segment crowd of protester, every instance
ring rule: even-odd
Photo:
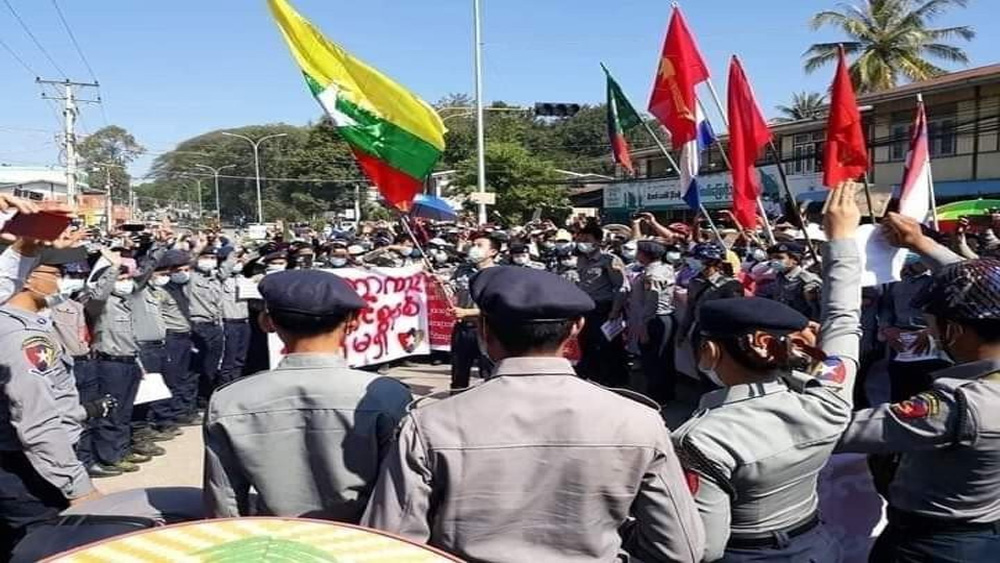
[[[637,213],[628,225],[601,225],[592,217],[496,226],[421,221],[269,228],[265,236],[155,224],[122,226],[110,233],[73,226],[53,242],[10,237],[0,259],[0,341],[4,408],[0,414],[0,552],[5,554],[35,526],[101,497],[91,480],[122,475],[165,453],[184,427],[204,426],[206,456],[204,495],[206,517],[270,514],[327,518],[381,528],[473,560],[611,560],[624,548],[639,560],[757,560],[762,548],[785,560],[837,561],[839,557],[816,512],[816,476],[834,450],[870,452],[877,485],[897,513],[876,549],[887,555],[923,532],[974,533],[972,561],[1000,551],[986,527],[999,521],[996,475],[972,435],[995,426],[981,417],[993,396],[934,383],[952,364],[986,359],[1000,311],[967,312],[999,301],[999,215],[978,226],[964,219],[948,237],[893,215],[882,226],[896,244],[909,250],[899,283],[862,288],[854,231],[860,215],[847,188],[835,190],[821,226],[777,224],[772,232],[717,229],[700,220],[663,224],[652,213]],[[451,391],[423,406],[397,381],[346,366],[340,348],[365,304],[335,273],[341,268],[392,268],[419,264],[434,272],[452,303],[455,320],[450,349]],[[891,446],[924,437],[916,449],[967,448],[971,491],[938,491],[961,526],[920,504],[923,468]],[[685,385],[704,393],[696,415],[671,436],[659,415]],[[171,396],[135,405],[140,381],[159,373]],[[267,333],[278,333],[288,356],[272,367]],[[571,375],[573,384],[552,377],[521,389],[511,375]],[[870,398],[868,379],[889,378],[890,397]],[[32,216],[36,205],[4,196],[0,207]],[[976,291],[954,295],[939,279],[941,270]],[[976,497],[976,508],[963,511],[948,504],[962,493]],[[580,350],[573,365],[562,356],[572,340]],[[931,430],[915,423],[947,411]],[[259,296],[243,295],[247,281],[259,283]],[[955,352],[962,338],[976,350]],[[351,413],[331,421],[325,412]]]

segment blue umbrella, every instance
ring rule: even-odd
[[[410,215],[414,217],[418,217],[430,220],[448,222],[457,221],[458,215],[447,202],[440,198],[434,196],[423,194],[418,194],[414,199],[410,211]]]

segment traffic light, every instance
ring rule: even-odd
[[[535,115],[539,117],[571,117],[577,114],[581,108],[580,104],[570,103],[535,103]]]

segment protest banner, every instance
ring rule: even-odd
[[[434,351],[450,351],[451,335],[455,320],[452,308],[437,278],[427,273],[427,304],[429,339],[430,349]]]

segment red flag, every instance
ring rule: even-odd
[[[849,75],[844,51],[842,46],[839,50],[839,60],[836,75],[831,89],[832,93],[824,153],[824,184],[830,188],[835,188],[843,182],[856,179],[868,170],[869,162],[862,122],[852,82]]]
[[[766,121],[761,114],[749,83],[738,58],[734,56],[730,65],[728,89],[728,109],[730,144],[729,148],[733,182],[733,213],[743,228],[755,228],[757,224],[757,208],[756,201],[760,194],[760,180],[755,164],[762,150],[771,140],[772,136]]]
[[[670,132],[672,146],[678,147],[696,138],[697,129],[695,86],[709,78],[709,71],[701,56],[679,8],[675,5],[670,21],[654,86],[649,105],[649,110]]]

